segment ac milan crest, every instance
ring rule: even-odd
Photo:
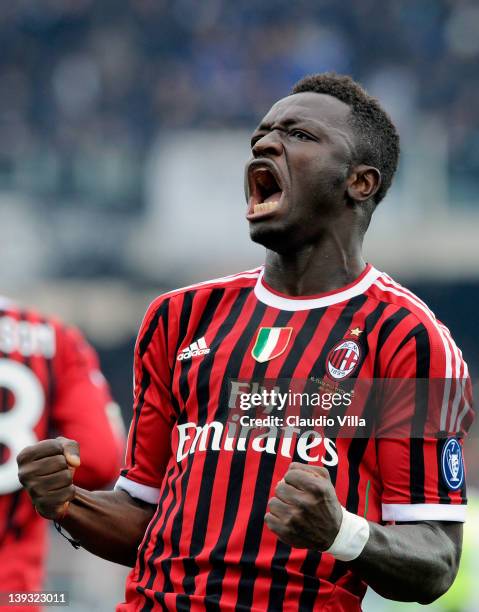
[[[353,340],[342,340],[336,344],[330,352],[327,358],[327,370],[329,374],[333,379],[340,380],[349,377],[354,371],[359,363],[360,355],[360,346]]]

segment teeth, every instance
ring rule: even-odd
[[[279,201],[267,201],[269,202],[265,202],[259,203],[254,205],[254,213],[260,213],[269,212],[275,209],[279,205]]]

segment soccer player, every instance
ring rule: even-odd
[[[252,157],[246,168],[250,238],[266,247],[265,267],[166,293],[151,304],[142,323],[135,350],[135,402],[125,465],[114,492],[89,493],[72,484],[68,470],[62,468],[42,486],[39,467],[55,458],[78,453],[75,442],[49,442],[28,447],[19,455],[20,478],[41,515],[58,521],[85,548],[105,558],[133,566],[118,612],[160,610],[358,610],[368,584],[387,599],[432,602],[449,588],[458,568],[466,500],[461,435],[470,420],[470,387],[466,365],[449,332],[420,299],[362,259],[361,246],[374,209],[385,196],[397,166],[400,145],[396,129],[378,102],[347,76],[325,74],[304,78],[288,96],[273,105],[252,136]],[[229,385],[269,379],[315,380],[336,389],[344,382],[371,378],[444,380],[439,405],[407,393],[393,395],[386,407],[395,419],[410,410],[415,429],[424,431],[424,437],[318,437],[313,430],[266,439],[263,435],[237,436],[229,402]],[[425,424],[437,414],[445,430],[459,435],[433,438]]]
[[[24,309],[2,297],[0,304],[0,590],[2,597],[0,609],[12,609],[5,599],[8,593],[37,591],[42,587],[46,549],[47,522],[38,514],[18,479],[16,457],[25,445],[32,445],[56,433],[77,440],[81,448],[81,465],[75,459],[74,482],[82,487],[94,489],[106,486],[113,481],[120,465],[124,442],[118,408],[112,401],[107,384],[99,369],[97,356],[76,328],[66,326],[53,318],[46,318],[31,309]],[[41,482],[47,485],[56,478],[49,475],[68,466],[65,457],[59,455],[43,463],[36,472]],[[23,608],[32,611],[39,606],[30,606]]]

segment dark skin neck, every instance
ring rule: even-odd
[[[355,280],[363,271],[366,265],[362,255],[362,236],[357,228],[347,233],[331,230],[317,243],[303,246],[293,251],[286,253],[278,253],[267,249],[266,256],[264,279],[272,288],[281,293],[293,296],[304,296],[327,292],[341,288]]]

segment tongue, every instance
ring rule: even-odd
[[[270,195],[264,200],[262,201],[267,202],[279,201],[280,197],[281,198],[282,193],[283,192],[279,191],[275,193]]]

